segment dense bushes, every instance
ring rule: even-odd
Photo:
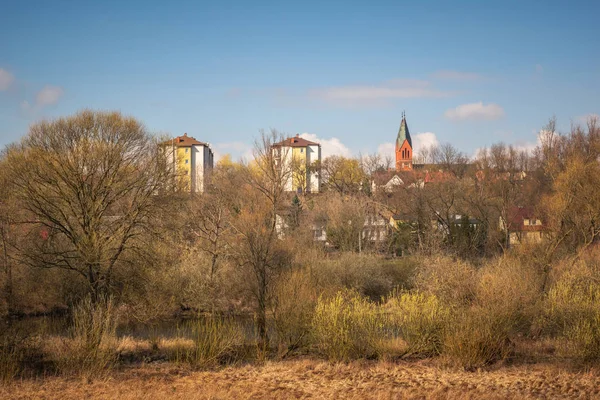
[[[600,359],[600,271],[596,261],[580,261],[571,267],[562,266],[563,271],[558,271],[556,280],[551,287],[547,297],[545,306],[546,316],[546,328],[549,334],[557,336],[562,342],[561,349],[564,355],[578,358],[584,361],[595,361]]]
[[[574,263],[566,260],[556,265],[547,280],[548,291],[544,292],[543,273],[516,258],[502,257],[477,266],[445,257],[396,260],[387,260],[371,255],[325,259],[313,254],[309,259],[297,259],[292,267],[280,274],[269,296],[269,343],[260,342],[253,331],[251,316],[243,320],[220,311],[185,322],[181,334],[170,339],[152,336],[142,359],[161,359],[181,362],[197,368],[209,368],[238,361],[291,356],[301,354],[318,354],[333,362],[365,358],[393,360],[402,357],[439,357],[445,362],[471,370],[520,355],[525,342],[550,341],[558,350],[557,355],[572,361],[597,362],[600,358],[600,269],[596,258],[583,258]],[[37,357],[52,365],[49,370],[90,379],[104,375],[131,353],[122,352],[123,340],[116,337],[117,309],[113,300],[92,302],[88,297],[73,308],[69,336],[65,338],[35,335],[17,341],[10,335],[0,335],[0,378],[7,380],[23,375],[24,362],[37,350]]]
[[[339,256],[318,260],[312,269],[316,283],[325,291],[344,289],[353,289],[375,301],[379,301],[383,297],[388,296],[396,287],[407,288],[411,286],[413,276],[418,265],[415,259],[407,258],[388,259],[370,254],[343,253]]]
[[[234,361],[235,357],[235,351],[242,345],[244,340],[242,331],[240,327],[236,322],[229,318],[211,317],[200,318],[190,322],[193,344],[193,348],[186,351],[179,358],[188,362],[195,367],[205,367],[214,366],[229,359]]]
[[[376,305],[353,291],[340,291],[331,299],[321,298],[316,306],[312,326],[314,338],[320,352],[332,360],[338,361],[359,358],[376,358],[379,354],[379,345],[384,329],[383,319]]]
[[[445,305],[434,295],[415,291],[413,292],[397,292],[387,299],[384,308],[387,314],[387,322],[396,334],[400,336],[406,343],[406,354],[430,356],[441,354],[446,325],[451,315],[451,309]]]
[[[0,329],[0,382],[8,382],[15,378],[21,373],[23,366],[22,364],[25,356],[26,348],[24,344],[26,338],[10,327],[3,323]]]
[[[318,298],[318,291],[311,279],[310,271],[304,269],[289,272],[277,283],[272,304],[272,316],[279,355],[284,357],[290,351],[301,349],[308,345],[310,338],[312,320]]]
[[[505,358],[510,354],[511,346],[510,336],[513,326],[513,322],[508,314],[496,313],[489,309],[475,307],[463,311],[463,313],[455,315],[448,325],[444,343],[444,353],[449,359],[453,363],[468,369],[484,366]]]
[[[433,294],[444,303],[459,306],[464,306],[470,304],[473,300],[475,295],[477,272],[474,266],[464,261],[458,260],[454,260],[449,257],[442,256],[438,257],[424,257],[419,260],[419,267],[414,280],[416,288],[422,291]]]
[[[56,352],[57,357],[56,362],[58,369],[61,373],[78,375],[84,379],[89,379],[101,377],[115,366],[117,361],[117,341],[116,332],[118,321],[118,316],[114,300],[111,298],[94,301],[88,297],[75,306],[72,313],[72,322],[69,337],[58,342]]]
[[[515,343],[521,340],[536,340],[540,334],[560,339],[561,354],[575,360],[590,361],[598,360],[600,356],[600,271],[594,261],[581,261],[574,265],[567,262],[555,275],[548,293],[543,293],[543,275],[539,270],[512,257],[502,257],[478,267],[446,258],[421,259],[414,281],[415,289],[395,291],[380,305],[366,300],[365,293],[343,291],[334,296],[320,299],[313,322],[315,338],[323,354],[332,359],[388,356],[385,341],[400,340],[405,344],[401,354],[427,356],[442,355],[452,363],[470,369],[487,365],[515,354]]]

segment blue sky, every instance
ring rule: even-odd
[[[563,131],[590,114],[600,114],[600,1],[350,1],[123,1],[3,1],[0,7],[0,147],[17,140],[26,133],[30,124],[40,119],[72,114],[84,108],[121,111],[142,120],[151,132],[178,135],[185,133],[210,143],[220,155],[230,151],[234,157],[246,154],[260,129],[275,128],[288,134],[307,133],[306,137],[322,140],[326,153],[354,154],[380,151],[389,153],[397,132],[403,109],[416,144],[450,142],[470,155],[479,147],[502,141],[528,147],[536,142],[536,132],[555,114]]]

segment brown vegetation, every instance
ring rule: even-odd
[[[360,160],[330,159],[321,165],[325,194],[287,193],[284,182],[293,174],[272,149],[280,138],[276,131],[263,135],[256,147],[256,160],[246,165],[223,160],[207,179],[205,194],[189,196],[177,189],[175,172],[165,166],[160,142],[148,135],[139,122],[116,113],[84,112],[72,117],[34,125],[27,137],[0,156],[0,244],[0,307],[3,317],[0,333],[0,380],[12,383],[4,393],[44,396],[34,378],[41,378],[56,390],[72,383],[74,397],[91,393],[108,398],[120,389],[133,398],[147,393],[147,388],[181,397],[213,378],[222,380],[197,397],[363,397],[387,398],[426,395],[449,399],[464,394],[479,398],[591,395],[596,376],[560,371],[558,364],[580,371],[593,371],[600,358],[600,255],[598,251],[598,170],[600,130],[594,122],[561,137],[550,124],[539,148],[529,155],[500,144],[482,152],[472,164],[451,145],[429,150],[425,157],[445,171],[406,176],[406,185],[379,191],[371,176],[385,165],[375,157]],[[545,222],[534,242],[517,244],[510,241],[514,206],[531,207]],[[15,319],[18,315],[62,313],[68,326],[59,332]],[[388,235],[378,240],[364,234],[365,224],[380,215]],[[126,328],[133,322],[142,323],[150,334],[142,339]],[[116,379],[114,387],[98,381],[85,388],[70,380]],[[328,234],[326,244],[314,240],[321,228]],[[176,333],[166,334],[157,327],[168,322]],[[399,226],[386,226],[393,215]],[[327,365],[318,359],[346,363]],[[149,383],[130,384],[136,377]]]
[[[425,362],[396,363],[373,362],[356,362],[348,364],[333,364],[312,360],[270,362],[260,366],[249,365],[228,367],[220,370],[196,372],[172,365],[158,365],[127,369],[117,373],[110,380],[98,381],[89,384],[62,378],[48,378],[43,381],[22,381],[0,388],[0,397],[15,399],[43,398],[48,399],[78,399],[82,398],[115,399],[265,399],[437,399],[441,400],[476,399],[489,400],[550,398],[555,399],[582,398],[595,398],[600,396],[600,375],[596,372],[570,372],[551,365],[508,367],[474,373],[444,369]]]

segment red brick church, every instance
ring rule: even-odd
[[[406,122],[405,113],[403,112],[401,124],[398,132],[395,149],[396,159],[396,171],[411,171],[413,168],[412,157],[413,159],[413,153],[412,142],[408,127]]]

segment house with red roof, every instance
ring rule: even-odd
[[[506,218],[500,217],[499,228],[507,233],[508,247],[528,243],[539,243],[543,239],[544,233],[544,226],[541,220],[532,207],[525,207],[513,206],[508,210]]]

